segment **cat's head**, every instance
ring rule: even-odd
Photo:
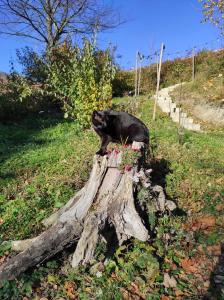
[[[94,110],[92,116],[92,123],[95,127],[100,128],[105,128],[107,125],[108,116],[106,112],[107,111],[100,111]]]

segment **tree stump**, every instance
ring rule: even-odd
[[[11,241],[11,249],[20,253],[14,256],[0,266],[0,281],[14,279],[29,268],[49,259],[69,245],[77,243],[72,262],[72,267],[76,267],[80,264],[86,264],[93,258],[95,249],[102,231],[107,223],[113,225],[115,229],[119,245],[132,236],[142,241],[147,241],[150,237],[143,221],[136,210],[136,203],[137,199],[134,199],[134,191],[140,185],[144,185],[149,191],[154,199],[155,209],[161,211],[175,209],[175,204],[166,200],[163,188],[157,185],[153,187],[150,181],[149,170],[143,169],[141,150],[144,144],[134,142],[130,151],[139,151],[139,157],[133,164],[125,167],[123,157],[124,151],[120,151],[114,150],[109,154],[102,157],[95,155],[93,159],[93,165],[88,182],[85,185],[76,195],[69,200],[67,204],[42,222],[47,229],[36,238],[20,241]]]

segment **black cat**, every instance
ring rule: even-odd
[[[130,144],[134,141],[139,142],[143,142],[148,145],[149,141],[149,133],[148,129],[144,123],[135,117],[125,112],[117,112],[110,110],[106,110],[104,111],[94,111],[92,115],[92,123],[94,129],[101,138],[101,148],[96,154],[104,156],[107,152],[107,147],[110,142],[122,143],[126,144]]]

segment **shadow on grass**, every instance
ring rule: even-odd
[[[166,176],[173,171],[170,168],[170,162],[163,158],[162,159],[154,158],[153,158],[148,166],[150,168],[153,170],[151,174],[151,178],[152,182],[154,185],[157,184],[165,188],[166,184]]]
[[[203,298],[203,300],[223,300],[224,298],[224,244],[222,244],[221,247],[221,255],[220,255],[215,267],[210,277],[210,285],[207,293]]]
[[[42,130],[50,127],[55,126],[60,123],[71,122],[64,119],[59,114],[55,116],[49,115],[42,116],[36,115],[27,117],[23,120],[16,122],[0,122],[0,164],[2,164],[15,154],[19,155],[21,153],[26,149],[31,148],[35,146],[42,146],[49,142],[44,139],[38,138],[38,133]],[[8,179],[16,177],[13,170],[5,171],[0,169],[0,179]]]

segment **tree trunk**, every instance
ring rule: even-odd
[[[0,267],[0,281],[5,279],[9,280],[14,279],[29,268],[45,261],[68,246],[78,241],[72,260],[72,266],[77,268],[78,264],[86,264],[93,258],[95,249],[102,231],[107,223],[114,225],[119,245],[132,236],[142,241],[147,241],[149,238],[149,234],[142,219],[137,212],[135,206],[135,201],[133,193],[139,184],[151,189],[156,209],[162,211],[166,209],[174,209],[175,205],[166,200],[162,187],[158,186],[152,187],[147,171],[143,169],[141,158],[136,162],[127,170],[121,170],[122,156],[122,152],[117,152],[115,149],[110,155],[102,157],[95,155],[93,159],[93,165],[89,180],[86,184],[74,197],[70,199],[66,205],[42,222],[48,229],[35,238],[22,241],[15,241],[11,243],[13,251],[20,251],[19,254],[11,258]],[[133,143],[133,148],[141,149],[143,143]]]

